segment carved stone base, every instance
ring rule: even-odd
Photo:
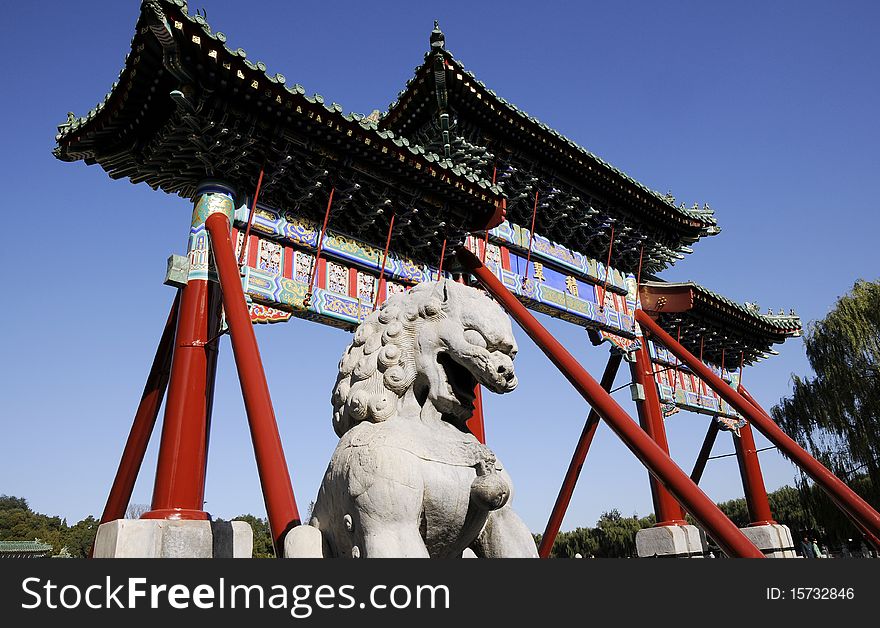
[[[133,520],[121,519],[99,525],[94,547],[94,558],[251,558],[253,550],[253,532],[248,523],[240,521],[224,522],[168,520]]]
[[[796,558],[797,555],[789,528],[781,523],[740,528],[748,539],[769,558]]]
[[[638,556],[642,558],[650,557],[665,558],[702,558],[706,556],[707,550],[707,543],[704,533],[694,525],[675,526],[658,526],[639,530],[636,535],[636,545]]]

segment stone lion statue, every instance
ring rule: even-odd
[[[332,396],[333,426],[340,438],[322,483],[309,524],[295,528],[286,539],[285,554],[292,557],[460,557],[469,548],[477,557],[537,557],[536,546],[531,533],[509,505],[513,488],[509,477],[493,453],[467,430],[465,423],[474,410],[474,387],[478,383],[497,393],[508,393],[518,385],[512,362],[517,350],[508,317],[498,305],[478,290],[447,280],[417,285],[406,293],[393,296],[361,323],[339,363],[339,373]]]

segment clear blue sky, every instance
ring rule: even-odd
[[[423,58],[434,19],[440,20],[450,50],[496,92],[654,189],[714,207],[724,233],[696,245],[695,253],[663,276],[670,280],[696,280],[738,301],[756,301],[764,308],[793,307],[807,321],[822,317],[857,278],[876,279],[880,210],[874,185],[880,167],[879,6],[868,2],[709,3],[703,2],[548,3],[490,2],[306,3],[203,0],[209,23],[257,61],[354,112],[385,109]],[[57,162],[51,155],[56,127],[70,110],[81,116],[101,100],[122,67],[138,12],[136,0],[98,2],[15,2],[5,6],[0,31],[0,61],[3,65],[3,147],[0,156],[5,211],[2,262],[6,281],[0,317],[5,334],[0,365],[0,492],[27,497],[35,509],[77,520],[103,506],[173,293],[162,283],[167,255],[184,252],[191,210],[188,201],[112,179],[97,167]],[[533,531],[542,531],[589,408],[520,332],[519,389],[509,396],[486,396],[487,438],[515,479],[517,508]],[[311,323],[296,321],[257,330],[300,510],[313,499],[336,439],[331,428],[329,399],[337,361],[350,335]],[[222,347],[210,452],[207,509],[217,516],[265,514],[231,353],[227,338]],[[645,470],[604,426],[598,433],[563,528],[594,524],[603,509],[645,514],[652,509]],[[790,373],[809,374],[800,339],[778,348],[782,354],[747,371],[744,382],[766,408],[790,392]],[[673,457],[689,472],[706,429],[708,418],[681,412],[666,421]],[[710,462],[701,486],[717,501],[742,496],[735,457]],[[542,318],[597,378],[605,361],[605,350],[592,348],[581,328]],[[773,450],[760,455],[769,490],[793,481],[795,470]],[[155,464],[155,438],[134,495],[134,502],[149,503]],[[733,451],[729,438],[719,438],[714,454]],[[617,398],[635,413],[625,391]]]

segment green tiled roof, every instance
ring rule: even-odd
[[[677,282],[646,281],[643,285],[660,288],[665,287],[671,288],[680,287],[691,288],[698,295],[708,302],[715,301],[725,305],[746,316],[756,322],[790,335],[799,335],[802,329],[801,318],[792,311],[788,315],[781,311],[776,315],[771,311],[762,314],[756,304],[748,303],[740,303],[695,282]]]
[[[413,77],[408,80],[404,89],[399,92],[397,99],[390,103],[387,110],[382,116],[382,121],[386,121],[392,116],[416,84],[419,73],[425,71],[431,71],[430,65],[435,54],[441,54],[447,64],[467,77],[499,106],[543,133],[566,145],[570,151],[585,158],[600,168],[618,177],[623,182],[659,200],[670,210],[684,217],[701,222],[707,226],[706,235],[714,235],[720,232],[713,210],[705,206],[688,208],[682,204],[676,206],[672,197],[649,188],[603,159],[524,111],[489,88],[481,81],[445,48],[445,43],[438,46],[433,44],[435,37],[432,33],[432,45],[434,49],[426,53],[423,65],[416,67]]]
[[[802,334],[801,318],[791,311],[787,314],[782,311],[762,313],[756,304],[738,302],[694,282],[667,282],[651,280],[642,282],[641,287],[654,290],[656,294],[663,294],[664,288],[673,294],[679,291],[688,290],[692,297],[691,308],[684,311],[665,311],[659,308],[655,313],[659,324],[674,337],[680,336],[682,344],[695,354],[703,353],[706,361],[715,364],[721,364],[727,351],[728,366],[742,359],[747,365],[777,353],[771,346]],[[653,307],[643,302],[644,307]]]
[[[480,171],[442,156],[389,129],[380,128],[374,117],[345,112],[340,104],[328,102],[319,94],[308,95],[301,85],[288,83],[283,75],[269,71],[263,62],[251,62],[243,49],[229,46],[225,34],[212,30],[201,15],[190,15],[183,0],[144,0],[131,46],[118,81],[98,106],[82,117],[70,116],[57,130],[55,156],[61,160],[101,166],[112,179],[124,179],[192,199],[199,181],[206,178],[221,179],[235,188],[241,197],[253,190],[262,171],[266,177],[259,197],[264,204],[316,219],[324,215],[324,190],[335,189],[333,222],[342,233],[356,233],[372,244],[383,242],[391,223],[384,208],[391,205],[396,216],[394,245],[404,254],[421,262],[439,259],[444,236],[455,242],[469,232],[495,226],[503,219],[503,190]]]
[[[321,94],[307,95],[304,86],[297,84],[287,85],[284,74],[269,72],[265,63],[259,61],[255,63],[248,60],[246,51],[241,47],[234,49],[227,45],[227,36],[221,31],[214,32],[202,16],[188,14],[186,0],[142,0],[142,11],[149,9],[157,12],[163,20],[168,21],[163,8],[177,8],[175,14],[179,14],[191,24],[196,25],[204,36],[220,44],[229,58],[241,60],[248,69],[258,72],[271,83],[283,87],[289,94],[301,97],[307,103],[323,105],[329,114],[338,116],[349,123],[357,122],[363,129],[371,131],[381,140],[390,140],[397,148],[404,148],[411,153],[476,185],[495,194],[501,194],[501,188],[493,184],[482,173],[460,164],[456,164],[411,142],[406,138],[397,136],[389,129],[381,129],[377,123],[362,114],[351,112],[343,115],[343,107],[335,102],[327,104]],[[67,120],[59,125],[56,140],[60,145],[71,135],[81,130],[99,115],[113,96],[128,69],[130,59],[137,51],[133,48],[129,54],[117,81],[113,83],[110,90],[96,106],[83,116],[77,117],[69,112]],[[63,155],[59,147],[54,152],[59,158]],[[173,25],[166,24],[170,32]]]
[[[12,553],[35,552],[44,552],[52,550],[52,545],[35,540],[33,541],[0,541],[0,553]]]

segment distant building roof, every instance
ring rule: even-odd
[[[35,540],[33,541],[17,541],[0,541],[0,558],[16,558],[39,557],[48,557],[52,551],[52,545]]]
[[[644,281],[639,288],[642,308],[653,315],[661,326],[674,337],[680,336],[680,342],[695,355],[702,354],[706,362],[719,365],[725,360],[722,352],[727,351],[727,366],[734,367],[741,361],[750,364],[775,353],[771,346],[802,334],[802,321],[793,311],[762,314],[755,303],[741,304],[693,282]]]

